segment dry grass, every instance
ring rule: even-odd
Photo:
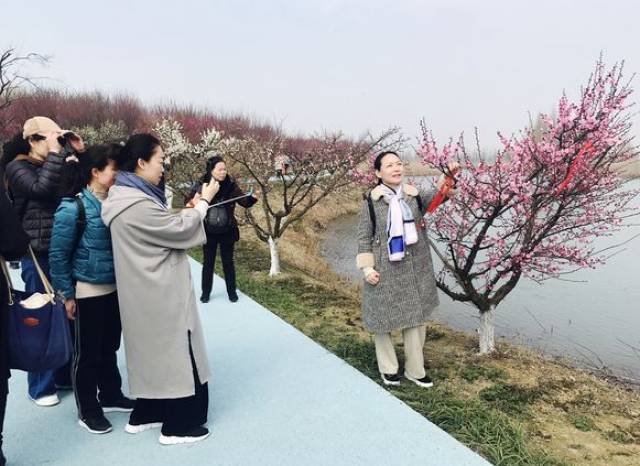
[[[477,340],[475,336],[452,330],[443,324],[431,324],[425,353],[433,375],[442,392],[471,403],[481,403],[507,415],[524,431],[528,448],[549,453],[553,457],[569,464],[618,466],[638,464],[636,459],[640,457],[640,393],[573,367],[565,361],[549,359],[533,351],[500,342],[497,353],[489,357],[477,356]],[[332,334],[350,335],[363,342],[370,342],[370,337],[361,325],[358,287],[336,276],[329,265],[320,257],[319,248],[325,230],[331,219],[358,212],[362,198],[360,190],[354,190],[346,195],[331,198],[313,209],[305,219],[285,233],[281,246],[282,260],[302,272],[289,270],[274,281],[274,285],[294,281],[301,284],[300,298],[317,303],[318,312],[295,317],[293,324],[321,342],[330,326]],[[260,242],[247,230],[242,237],[255,248]],[[266,280],[259,272],[256,280]]]

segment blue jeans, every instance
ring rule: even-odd
[[[61,386],[70,386],[70,362],[58,369],[40,372],[28,372],[28,389],[29,395],[33,400],[46,396],[56,394],[56,383]],[[21,265],[22,269],[21,276],[25,284],[25,290],[27,293],[40,292],[44,292],[44,286],[39,276],[33,260],[29,257],[25,257],[21,259]],[[46,276],[50,278],[48,256],[37,256],[38,262]]]

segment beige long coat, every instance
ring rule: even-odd
[[[102,218],[111,231],[130,392],[133,397],[155,399],[181,398],[193,395],[195,391],[189,348],[188,335],[190,331],[192,349],[201,384],[209,381],[210,375],[203,332],[199,317],[186,249],[205,244],[206,238],[203,223],[198,212],[188,208],[178,213],[171,213],[137,188],[113,186],[102,208]]]

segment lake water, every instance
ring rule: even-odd
[[[595,270],[582,270],[565,277],[578,283],[555,280],[549,280],[540,285],[529,280],[521,280],[518,286],[497,308],[496,335],[513,342],[538,349],[547,354],[569,357],[583,366],[608,370],[613,374],[640,382],[640,236],[623,246],[620,252],[609,260],[607,264]],[[361,280],[361,272],[355,268],[357,220],[356,216],[339,218],[329,226],[322,248],[323,255],[337,273],[354,281]],[[459,330],[474,331],[478,324],[478,314],[474,307],[453,301],[441,292],[441,305],[433,316]],[[613,237],[599,239],[597,246],[604,247],[622,243],[640,233],[640,225],[624,229]],[[630,187],[640,188],[640,181],[629,182]],[[640,198],[634,201],[640,207]]]

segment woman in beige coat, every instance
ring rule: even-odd
[[[191,443],[207,438],[208,382],[210,377],[203,332],[199,318],[186,250],[203,244],[206,239],[202,221],[210,201],[218,190],[217,183],[204,186],[202,195],[195,199],[195,208],[176,213],[169,211],[161,184],[164,154],[159,140],[147,133],[130,136],[117,160],[120,171],[102,209],[102,217],[111,232],[130,392],[138,399],[125,430],[133,434],[162,425],[159,441],[163,444]]]

